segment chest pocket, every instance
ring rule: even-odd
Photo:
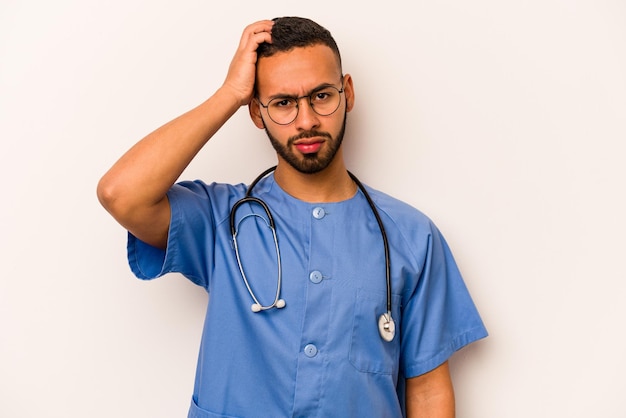
[[[360,372],[384,374],[397,373],[400,349],[400,296],[392,294],[392,315],[396,323],[396,335],[391,342],[384,341],[378,332],[378,318],[381,314],[386,312],[386,294],[370,292],[360,289],[357,292],[354,308],[354,319],[349,356],[350,363]]]

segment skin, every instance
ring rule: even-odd
[[[288,125],[279,125],[273,122],[256,100],[250,103],[249,110],[253,121],[257,127],[266,129],[278,144],[302,164],[309,153],[298,148],[295,144],[309,144],[318,143],[317,158],[322,158],[330,153],[342,129],[346,113],[352,110],[354,103],[354,94],[352,78],[349,74],[342,77],[338,61],[330,48],[322,45],[310,46],[260,59],[257,68],[257,86],[259,99],[263,102],[276,95],[304,96],[322,84],[330,84],[340,88],[342,79],[344,88],[339,109],[330,116],[321,116],[314,112],[305,98],[299,101],[299,112],[295,121]],[[313,174],[303,173],[285,160],[279,153],[275,179],[286,192],[299,199],[310,202],[330,202],[348,199],[356,193],[356,186],[349,177],[344,161],[342,147],[339,147],[334,157],[323,170]],[[320,135],[299,139],[292,143],[289,139],[313,131],[325,133],[330,137]]]
[[[455,405],[454,392],[449,370],[448,362],[446,362],[433,370],[420,376],[410,378],[406,380],[406,412],[407,418],[455,418]]]
[[[239,108],[247,105],[253,122],[258,128],[266,130],[275,148],[280,148],[275,179],[284,191],[301,200],[311,202],[337,202],[353,197],[357,189],[347,173],[340,141],[347,113],[353,109],[355,97],[352,77],[348,74],[342,76],[338,60],[328,47],[321,45],[295,49],[257,60],[256,47],[263,42],[271,42],[272,21],[264,20],[252,24],[245,28],[223,84],[209,99],[146,136],[123,155],[100,180],[97,190],[98,198],[107,211],[126,229],[141,240],[158,248],[166,248],[170,216],[170,207],[166,193],[199,151]],[[420,376],[407,379],[407,416],[411,418],[454,418],[454,395],[447,362],[432,371]],[[268,117],[267,112],[253,97],[255,80],[260,101],[266,103],[275,95],[304,96],[323,83],[340,87],[343,80],[344,89],[339,109],[330,116],[320,116],[313,111],[305,98],[300,100],[298,118],[289,125],[277,125]],[[314,159],[320,164],[315,173],[304,173],[298,166],[309,163]],[[282,156],[289,155],[290,162]]]

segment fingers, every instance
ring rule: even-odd
[[[271,20],[262,20],[251,24],[247,26],[244,30],[244,32],[245,32],[249,31],[253,33],[270,32],[275,22]]]
[[[256,72],[257,55],[256,51],[259,45],[264,42],[271,43],[271,32],[274,22],[270,20],[262,20],[249,25],[244,29],[239,46],[231,63],[225,83],[236,95],[239,99],[241,105],[248,104],[251,99],[254,87]]]
[[[270,33],[275,21],[270,20],[262,20],[257,22],[256,22],[249,25],[244,29],[244,33],[256,34],[263,33]]]
[[[274,22],[270,20],[262,20],[249,25],[245,28],[241,38],[240,47],[244,49],[255,51],[259,44],[266,42],[271,43],[271,30],[274,24]]]

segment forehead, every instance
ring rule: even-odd
[[[302,94],[319,85],[325,83],[338,84],[341,80],[341,71],[338,58],[330,48],[324,45],[316,45],[302,48],[295,48],[286,52],[280,52],[268,57],[260,58],[257,64],[257,90],[259,95],[284,93],[289,94]]]

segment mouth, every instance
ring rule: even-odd
[[[324,139],[309,138],[305,139],[299,140],[293,144],[296,149],[303,154],[308,154],[317,153],[320,149],[325,141]]]

